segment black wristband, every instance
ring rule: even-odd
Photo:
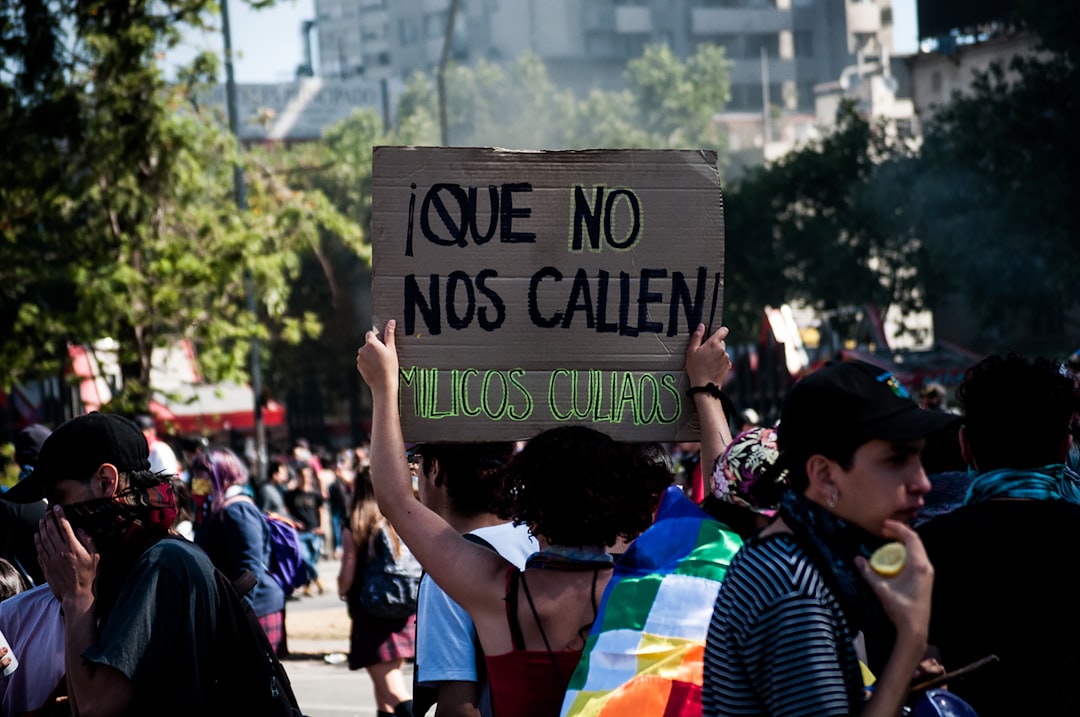
[[[692,397],[696,394],[703,393],[722,401],[726,396],[720,388],[714,383],[710,382],[701,386],[691,386],[686,390],[686,394],[688,397]]]
[[[686,395],[692,398],[696,394],[703,393],[720,401],[725,415],[729,417],[735,415],[735,406],[731,398],[724,393],[721,388],[714,383],[710,382],[701,386],[691,386],[686,391]]]

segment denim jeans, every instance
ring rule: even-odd
[[[318,580],[317,564],[322,551],[323,536],[310,532],[300,532],[299,537],[303,558],[307,572],[307,582]]]

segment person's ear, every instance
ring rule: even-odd
[[[115,495],[119,486],[119,474],[117,469],[113,464],[105,463],[99,467],[93,478],[92,487],[97,497],[111,497]]]
[[[833,476],[833,467],[835,463],[821,454],[814,454],[807,459],[805,468],[808,481],[808,494],[819,497],[823,502],[838,491]]]
[[[971,447],[966,435],[965,427],[962,426],[959,430],[958,435],[959,446],[962,458],[967,466],[969,466],[977,471],[978,467],[971,449]]]
[[[444,480],[440,463],[438,458],[429,458],[428,460],[429,470],[433,486],[440,487],[444,484]]]

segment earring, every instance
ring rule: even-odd
[[[830,495],[827,501],[827,505],[829,509],[835,509],[838,504],[838,493],[834,490]]]

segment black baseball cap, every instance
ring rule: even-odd
[[[42,445],[31,474],[4,494],[4,500],[16,503],[29,503],[43,499],[48,487],[64,479],[87,480],[103,463],[113,464],[120,473],[150,470],[147,440],[133,421],[118,415],[92,412],[67,421],[50,434]]]
[[[958,415],[921,409],[903,385],[890,371],[863,361],[851,360],[827,365],[809,374],[794,384],[785,397],[778,427],[778,445],[781,461],[789,467],[810,456],[840,446],[858,446],[871,440],[907,441],[920,439],[961,420]]]
[[[13,441],[15,449],[15,460],[21,466],[33,466],[44,442],[51,432],[46,426],[39,424],[31,424],[18,432]]]

